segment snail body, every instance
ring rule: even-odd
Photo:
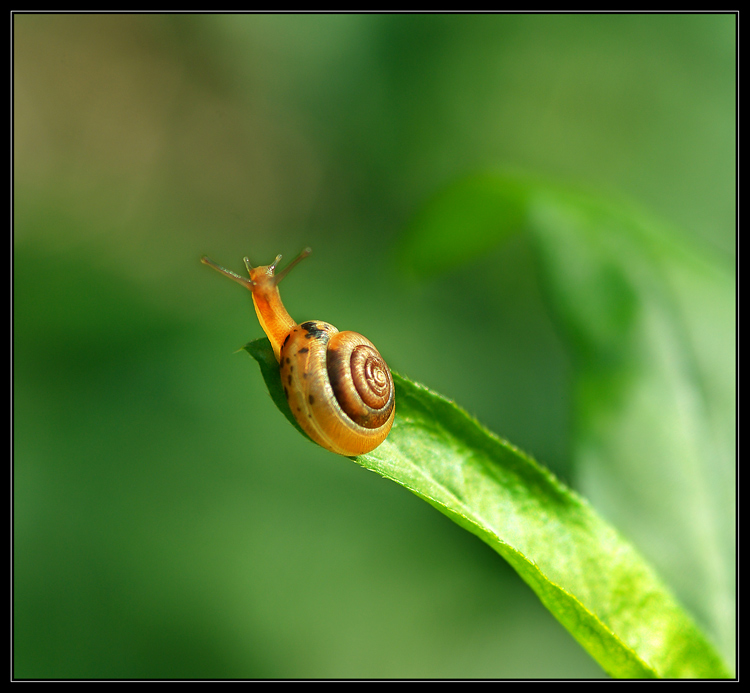
[[[307,248],[279,274],[274,273],[281,256],[268,266],[251,267],[248,258],[244,260],[250,276],[248,280],[203,257],[202,262],[250,289],[258,319],[269,340],[280,367],[281,380],[288,403],[296,420],[311,439],[330,451],[347,456],[354,456],[371,451],[383,442],[390,431],[395,414],[395,397],[393,380],[387,365],[373,344],[357,332],[340,331],[331,324],[320,321],[308,321],[298,325],[284,308],[277,285],[299,261],[311,253]]]

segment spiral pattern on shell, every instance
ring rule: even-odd
[[[343,455],[357,455],[374,449],[385,439],[391,427],[395,412],[395,395],[392,377],[387,365],[373,344],[360,334],[353,332],[340,332],[332,325],[318,321],[310,321],[294,327],[282,345],[280,363],[282,384],[292,412],[300,425],[311,438],[328,449]]]
[[[377,350],[367,344],[360,344],[356,338],[361,336],[356,333],[337,333],[342,337],[333,348],[329,342],[327,365],[333,393],[344,411],[354,422],[366,428],[372,429],[383,425],[389,416],[393,398],[393,388],[391,376],[387,366]]]

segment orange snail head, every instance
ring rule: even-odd
[[[277,275],[275,270],[282,257],[279,254],[271,265],[252,267],[248,258],[243,259],[249,274],[249,280],[219,265],[204,255],[200,262],[211,267],[217,271],[235,281],[251,291],[256,313],[262,328],[268,337],[277,360],[280,361],[280,352],[282,343],[291,330],[296,324],[284,307],[279,294],[278,285],[292,268],[312,252],[310,248],[306,248],[283,270]]]

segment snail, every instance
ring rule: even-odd
[[[281,302],[278,285],[295,265],[311,253],[308,247],[282,271],[276,275],[275,270],[282,256],[278,255],[271,265],[252,267],[247,257],[243,259],[249,273],[249,280],[222,267],[205,256],[200,261],[251,290],[258,319],[271,344],[275,356],[280,365],[280,374],[285,394],[294,417],[311,439],[332,452],[347,456],[354,456],[371,451],[383,442],[391,429],[395,414],[395,399],[394,384],[389,368],[373,344],[362,335],[348,331],[341,332],[334,326],[322,321],[308,321],[297,325]]]

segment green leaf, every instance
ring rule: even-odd
[[[735,658],[736,390],[736,280],[731,266],[630,205],[528,179],[489,173],[470,177],[443,190],[416,219],[403,241],[404,261],[414,270],[428,276],[436,268],[457,267],[454,250],[468,236],[474,248],[490,248],[506,240],[511,229],[527,236],[536,253],[551,312],[565,338],[575,367],[573,457],[577,488],[640,548],[712,637],[728,660]],[[475,208],[494,193],[496,201],[486,207],[487,213],[501,205],[512,212],[505,223],[487,223],[488,216]],[[430,221],[445,208],[457,222],[452,237]]]
[[[394,373],[396,387],[397,416],[390,436],[377,450],[355,459],[358,464],[402,485],[482,539],[509,562],[555,616],[610,675],[618,677],[728,677],[723,664],[692,621],[636,551],[586,503],[530,457],[488,431],[450,401]],[[258,362],[272,397],[289,418],[276,362],[267,340],[261,338],[244,347]]]
[[[526,183],[513,178],[482,174],[477,174],[461,180],[450,186],[417,213],[403,237],[400,254],[406,259],[406,269],[414,270],[423,275],[433,275],[455,267],[480,255],[501,240],[520,230],[525,219],[528,188]]]

